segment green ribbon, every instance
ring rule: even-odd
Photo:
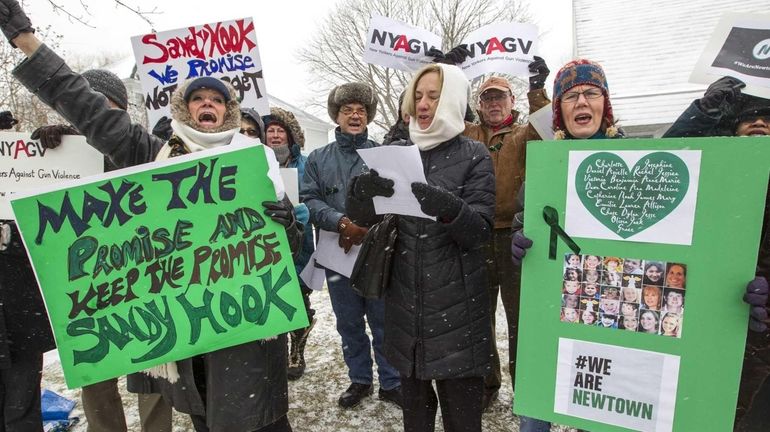
[[[576,255],[580,255],[580,248],[562,228],[559,224],[559,218],[558,211],[554,208],[550,206],[545,206],[543,210],[543,216],[546,223],[551,229],[550,233],[549,252],[549,259],[554,260],[556,259],[558,237],[561,237],[562,239],[567,245]]]

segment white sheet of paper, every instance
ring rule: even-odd
[[[310,289],[317,291],[321,291],[325,280],[325,270],[322,268],[316,267],[316,251],[311,256],[307,264],[300,273],[300,277]]]
[[[280,168],[280,172],[284,185],[287,194],[290,200],[295,207],[299,204],[298,179],[298,172],[297,168]]]
[[[416,182],[427,183],[419,151],[416,145],[409,146],[383,146],[358,150],[359,154],[369,168],[374,169],[383,177],[394,181],[394,195],[390,197],[376,196],[373,200],[376,214],[385,214],[389,213],[426,218],[433,220],[437,219],[423,213],[417,199],[412,192],[411,183]]]
[[[550,103],[533,113],[529,115],[529,123],[533,126],[540,136],[542,140],[553,140],[554,134],[552,127],[552,118],[553,112],[551,103]]]
[[[741,92],[764,98],[770,98],[770,15],[765,14],[741,13],[731,13],[724,13],[696,64],[689,81],[693,83],[709,84],[724,76],[732,76],[740,79],[747,84]]]
[[[508,22],[490,24],[475,30],[463,39],[463,43],[471,53],[460,66],[468,79],[472,80],[487,73],[506,74],[521,77],[528,77],[533,74],[528,71],[528,66],[533,60],[538,51],[538,27],[532,24]]]
[[[317,263],[346,277],[350,277],[357,257],[361,247],[355,244],[346,255],[343,248],[338,245],[339,238],[339,234],[323,230],[319,230],[319,236],[315,254]]]

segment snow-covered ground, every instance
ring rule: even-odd
[[[346,410],[337,407],[337,397],[350,385],[342,357],[340,340],[335,328],[335,322],[327,290],[313,293],[311,298],[318,322],[310,336],[306,350],[307,369],[305,375],[298,381],[289,382],[290,402],[289,419],[295,432],[321,432],[398,431],[403,430],[401,412],[395,405],[377,400],[376,394],[354,409]],[[511,412],[512,392],[509,379],[505,379],[498,399],[483,417],[483,431],[519,431],[518,420]],[[80,389],[67,390],[60,366],[55,353],[49,353],[46,357],[42,386],[79,402]],[[129,432],[141,432],[136,396],[126,391],[124,379],[120,379],[120,385]],[[497,341],[501,359],[507,359],[508,352],[504,326],[505,320],[502,304],[498,304],[497,318]],[[174,412],[174,432],[193,431],[188,416]],[[77,432],[85,432],[87,428],[82,409],[78,403],[72,415],[80,417],[81,422],[73,430]],[[507,378],[508,370],[506,361],[502,375]],[[444,431],[439,418],[436,431]],[[568,431],[567,427],[553,430]]]

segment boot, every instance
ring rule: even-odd
[[[303,375],[306,365],[304,357],[304,352],[309,334],[316,322],[316,318],[313,318],[309,326],[305,328],[296,330],[290,333],[290,352],[288,370],[288,379],[293,381],[298,379]]]

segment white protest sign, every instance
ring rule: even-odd
[[[515,23],[493,23],[478,29],[469,34],[462,42],[470,52],[465,62],[459,65],[470,81],[487,73],[500,73],[522,77],[531,75],[528,69],[528,64],[532,62],[535,55],[538,51],[538,31],[537,26],[531,24]]]
[[[705,84],[709,84],[724,76],[732,76],[743,80],[747,85],[742,91],[746,93],[765,98],[770,98],[770,15],[727,13],[722,17],[707,44],[690,77],[690,82]]]
[[[172,93],[178,85],[187,79],[202,76],[212,76],[231,83],[243,107],[253,108],[260,113],[265,113],[269,110],[265,85],[254,25],[251,17],[200,25],[131,37],[132,44],[137,66],[137,72],[144,91],[149,125],[154,125],[162,116],[170,116],[170,102]]]
[[[408,72],[414,72],[424,65],[434,62],[432,58],[425,55],[431,48],[441,49],[441,38],[426,30],[389,18],[377,15],[372,15],[364,47],[363,59],[365,62]]]
[[[62,181],[79,179],[104,172],[104,160],[102,154],[87,144],[84,136],[63,136],[61,145],[55,149],[46,149],[37,141],[31,140],[28,133],[0,132],[0,219],[15,219],[9,201],[9,193],[32,190],[42,186]]]
[[[282,179],[285,186],[286,193],[293,205],[296,206],[300,204],[299,196],[298,172],[297,168],[280,168],[280,174]]]
[[[528,120],[530,125],[532,125],[538,133],[542,140],[554,140],[553,123],[553,108],[551,102],[545,106],[535,112],[530,114]]]
[[[554,412],[640,431],[672,431],[673,425],[680,361],[678,356],[617,346],[560,338],[559,343]]]

